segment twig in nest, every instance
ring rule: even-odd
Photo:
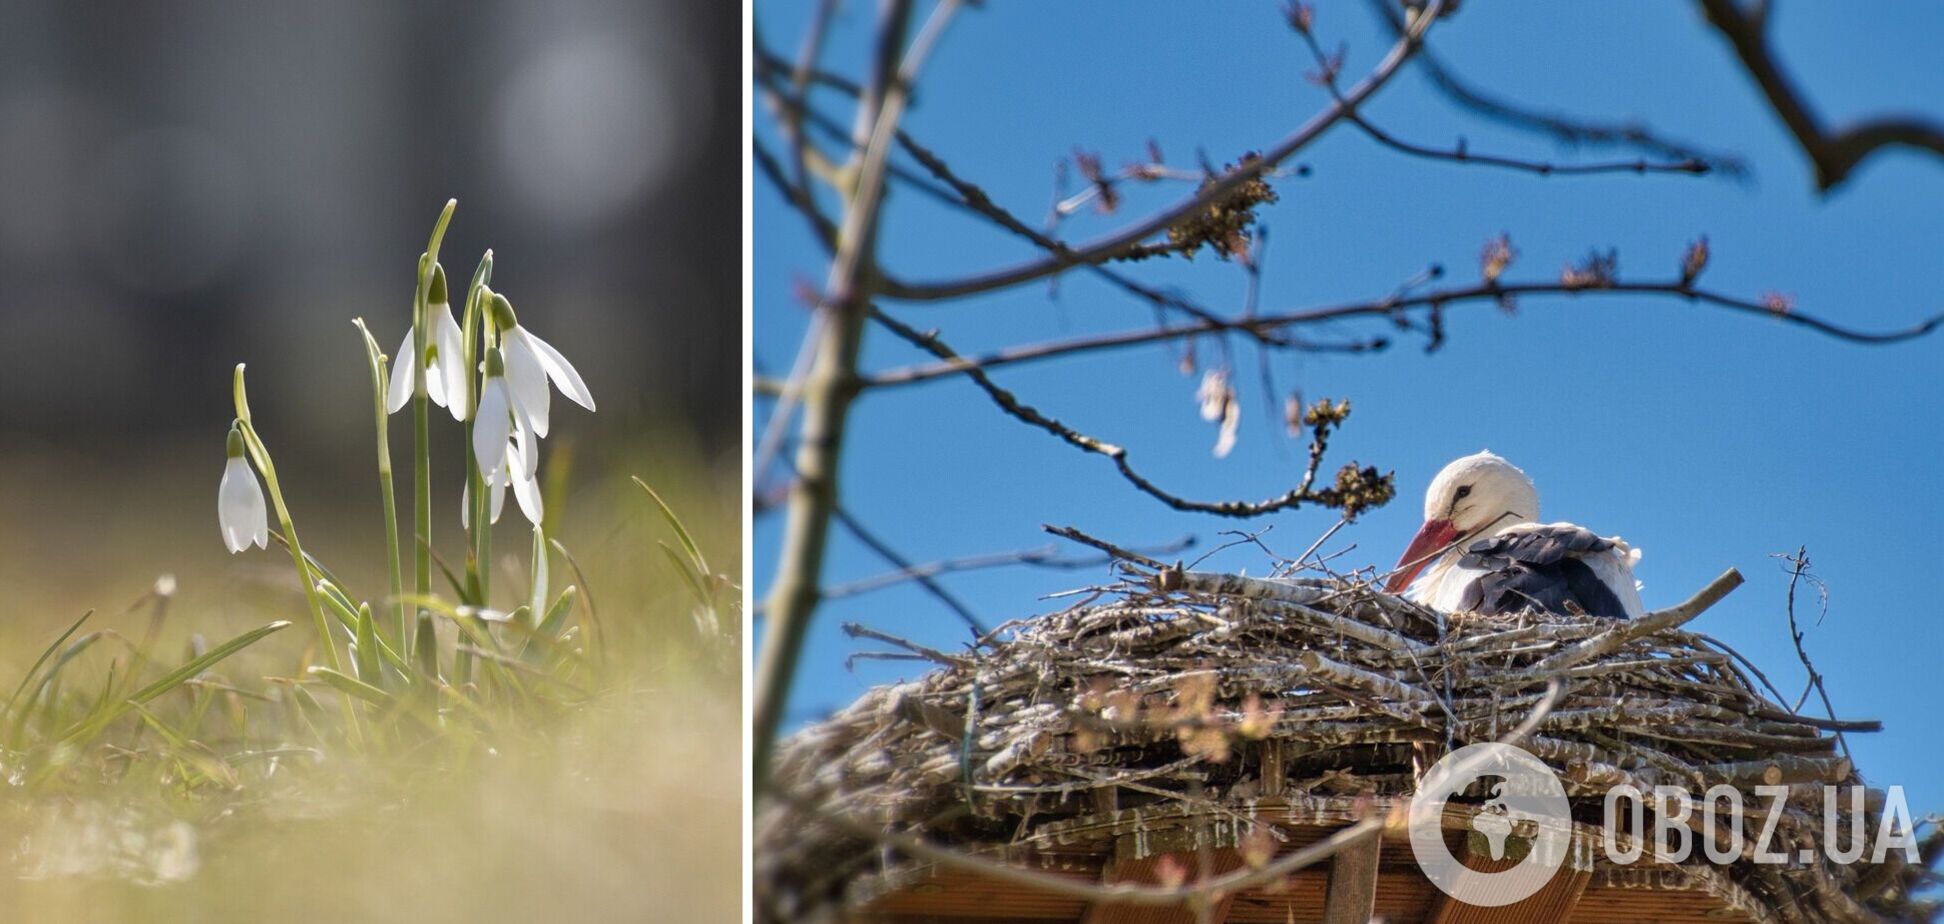
[[[1534,676],[1546,676],[1585,661],[1617,650],[1632,640],[1664,630],[1674,628],[1694,619],[1744,582],[1738,570],[1731,568],[1686,601],[1674,607],[1647,614],[1541,661],[1529,670]]]
[[[1798,583],[1806,578],[1821,592],[1825,616],[1827,609],[1827,590],[1820,580],[1808,571],[1810,563],[1805,546],[1800,546],[1795,554],[1779,556],[1789,563],[1790,573],[1786,604],[1787,619],[1793,646],[1809,678],[1803,691],[1791,708],[1792,712],[1799,712],[1812,689],[1819,694],[1829,718],[1835,720],[1836,716],[1822,676],[1814,667],[1803,645],[1804,631],[1799,628],[1795,613],[1795,597]],[[1837,737],[1846,757],[1850,756],[1846,741],[1839,730]],[[1819,614],[1818,625],[1824,618]]]
[[[967,663],[965,658],[950,655],[932,648],[855,623],[844,623],[841,628],[850,638],[865,638],[887,643],[904,649],[913,654],[949,667],[960,667]]]

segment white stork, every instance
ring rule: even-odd
[[[1443,612],[1511,613],[1531,609],[1563,613],[1576,611],[1608,618],[1636,618],[1644,614],[1632,568],[1641,554],[1617,537],[1605,538],[1572,523],[1540,524],[1537,490],[1525,473],[1494,453],[1484,451],[1452,461],[1434,478],[1426,492],[1424,522],[1399,561],[1385,588],[1394,594],[1410,586],[1409,598]]]

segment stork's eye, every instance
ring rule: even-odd
[[[1465,485],[1457,489],[1455,496],[1457,500],[1462,500],[1468,497],[1473,489],[1470,485]]]

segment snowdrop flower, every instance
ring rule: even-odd
[[[452,312],[445,274],[442,267],[435,266],[428,302],[432,357],[426,368],[427,396],[433,403],[448,408],[457,420],[464,420],[467,372],[463,367],[463,333]],[[415,331],[409,328],[396,356],[387,398],[388,412],[396,413],[407,405],[413,393],[417,365],[426,360],[425,351],[415,349]]]
[[[506,490],[510,485],[523,516],[534,526],[542,525],[544,509],[541,493],[536,476],[528,471],[524,460],[537,455],[536,438],[523,428],[514,428],[512,444],[507,447],[500,469],[493,477],[487,478],[489,494],[489,522],[497,524],[503,509]],[[462,492],[461,522],[463,528],[470,528],[471,505],[469,481]],[[536,449],[528,450],[528,445],[535,445]]]
[[[524,414],[536,437],[546,437],[549,427],[549,380],[569,399],[590,411],[595,411],[595,403],[585,384],[570,362],[552,346],[519,325],[510,303],[503,295],[492,293],[490,304],[493,322],[501,334],[506,376],[513,400]]]
[[[487,485],[506,482],[509,470],[509,461],[516,465],[522,477],[532,479],[537,468],[537,435],[522,405],[515,401],[510,392],[503,353],[498,348],[488,349],[485,365],[485,377],[472,428],[474,457],[479,470]],[[533,438],[515,440],[514,436],[523,436],[532,432]]]
[[[260,548],[267,548],[268,528],[266,504],[254,471],[245,457],[244,440],[239,425],[233,425],[227,440],[227,462],[219,487],[218,507],[219,523],[226,547],[232,554],[242,552],[253,544]]]

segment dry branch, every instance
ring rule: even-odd
[[[1730,43],[1740,61],[1815,168],[1817,188],[1825,192],[1842,183],[1859,163],[1886,146],[1899,145],[1944,158],[1944,126],[1909,116],[1870,119],[1840,132],[1829,131],[1776,59],[1770,47],[1766,31],[1767,1],[1763,0],[1746,11],[1738,0],[1699,0],[1708,21]]]

